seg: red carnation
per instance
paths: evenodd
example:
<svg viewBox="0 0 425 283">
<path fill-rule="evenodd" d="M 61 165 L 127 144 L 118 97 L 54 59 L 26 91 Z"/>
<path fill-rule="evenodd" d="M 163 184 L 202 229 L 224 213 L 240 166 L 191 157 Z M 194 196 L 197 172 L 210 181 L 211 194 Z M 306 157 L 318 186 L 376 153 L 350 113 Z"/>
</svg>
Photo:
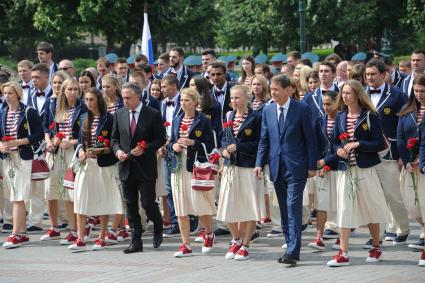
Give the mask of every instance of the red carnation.
<svg viewBox="0 0 425 283">
<path fill-rule="evenodd" d="M 416 145 L 412 143 L 408 143 L 406 146 L 406 149 L 410 150 L 414 148 L 415 146 Z"/>
<path fill-rule="evenodd" d="M 164 122 L 163 125 L 164 127 L 168 127 L 172 124 L 169 122 Z"/>
<path fill-rule="evenodd" d="M 324 165 L 322 169 L 323 169 L 324 172 L 328 172 L 331 171 L 331 167 L 327 165 Z"/>
<path fill-rule="evenodd" d="M 347 140 L 349 138 L 349 134 L 347 133 L 343 133 L 339 136 L 339 140 L 344 141 L 342 140 Z"/>
<path fill-rule="evenodd" d="M 223 126 L 224 128 L 228 128 L 233 127 L 234 122 L 232 121 L 234 120 L 231 120 L 223 124 Z"/>
<path fill-rule="evenodd" d="M 49 126 L 49 130 L 54 130 L 56 127 L 56 122 L 52 122 Z"/>
<path fill-rule="evenodd" d="M 181 131 L 185 132 L 188 131 L 188 126 L 184 124 L 183 123 L 180 127 Z"/>
<path fill-rule="evenodd" d="M 99 142 L 102 143 L 106 140 L 105 139 L 103 136 L 99 136 L 98 139 Z"/>
<path fill-rule="evenodd" d="M 220 157 L 221 156 L 217 153 L 216 153 L 212 156 L 212 160 L 214 164 L 215 163 L 219 161 Z"/>
<path fill-rule="evenodd" d="M 408 144 L 416 145 L 417 141 L 418 141 L 417 138 L 409 138 L 407 141 Z"/>
<path fill-rule="evenodd" d="M 145 140 L 142 140 L 138 142 L 137 145 L 139 147 L 144 150 L 146 149 L 147 144 Z"/>
<path fill-rule="evenodd" d="M 108 139 L 104 139 L 103 145 L 105 146 L 103 147 L 109 147 L 110 145 L 110 141 Z"/>
<path fill-rule="evenodd" d="M 11 141 L 16 139 L 15 138 L 11 136 L 4 136 L 3 138 L 2 136 L 2 141 L 5 142 Z"/>
<path fill-rule="evenodd" d="M 60 132 L 59 132 L 54 136 L 57 138 L 62 140 L 63 139 L 66 137 L 64 133 Z"/>
</svg>

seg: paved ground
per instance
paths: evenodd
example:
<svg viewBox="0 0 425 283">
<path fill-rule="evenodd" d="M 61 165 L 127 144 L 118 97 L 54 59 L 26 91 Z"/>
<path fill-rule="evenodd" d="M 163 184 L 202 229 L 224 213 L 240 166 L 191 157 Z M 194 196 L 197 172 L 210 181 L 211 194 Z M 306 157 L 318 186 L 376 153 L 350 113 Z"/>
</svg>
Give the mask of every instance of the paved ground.
<svg viewBox="0 0 425 283">
<path fill-rule="evenodd" d="M 229 237 L 218 237 L 213 254 L 204 257 L 200 252 L 201 244 L 193 244 L 195 256 L 176 260 L 172 255 L 180 245 L 179 238 L 167 239 L 158 250 L 153 250 L 151 242 L 152 238 L 149 234 L 145 236 L 145 252 L 128 255 L 121 253 L 127 244 L 110 246 L 104 251 L 95 252 L 91 251 L 74 253 L 59 245 L 57 241 L 47 242 L 39 242 L 40 234 L 31 235 L 31 244 L 12 250 L 0 249 L 0 282 L 201 282 L 350 282 L 425 282 L 425 269 L 416 266 L 421 253 L 411 251 L 405 246 L 393 247 L 390 242 L 384 243 L 383 254 L 385 260 L 377 264 L 365 264 L 367 250 L 361 249 L 361 245 L 368 237 L 366 229 L 358 229 L 353 236 L 350 254 L 353 265 L 348 267 L 328 268 L 325 264 L 336 252 L 330 249 L 332 241 L 325 241 L 328 248 L 325 252 L 315 252 L 304 246 L 314 237 L 315 228 L 311 226 L 303 235 L 303 247 L 300 261 L 297 267 L 290 268 L 278 263 L 276 259 L 282 254 L 282 239 L 267 239 L 266 235 L 271 226 L 264 226 L 259 241 L 251 246 L 252 259 L 244 262 L 239 262 L 223 259 Z M 412 224 L 412 235 L 408 241 L 414 242 L 418 239 L 419 229 L 417 225 Z M 3 233 L 0 237 L 0 243 L 4 241 L 7 235 Z"/>
</svg>

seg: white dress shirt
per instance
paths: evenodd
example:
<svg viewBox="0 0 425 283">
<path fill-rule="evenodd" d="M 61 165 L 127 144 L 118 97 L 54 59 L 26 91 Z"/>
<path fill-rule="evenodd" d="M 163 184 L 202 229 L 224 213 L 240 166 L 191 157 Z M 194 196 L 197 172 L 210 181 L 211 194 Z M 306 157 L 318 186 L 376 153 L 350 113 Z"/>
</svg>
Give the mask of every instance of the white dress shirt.
<svg viewBox="0 0 425 283">
<path fill-rule="evenodd" d="M 137 126 L 137 122 L 142 108 L 143 104 L 141 101 L 138 106 L 134 111 L 137 111 L 134 114 L 136 122 L 136 124 Z M 129 110 L 129 120 L 131 126 L 131 122 L 133 117 L 133 110 Z"/>
<path fill-rule="evenodd" d="M 383 93 L 384 87 L 385 87 L 385 83 L 376 89 L 376 90 L 380 90 L 380 93 L 375 93 L 370 95 L 371 97 L 372 102 L 376 109 Z M 370 86 L 369 90 L 375 90 L 375 89 L 371 87 Z"/>
</svg>

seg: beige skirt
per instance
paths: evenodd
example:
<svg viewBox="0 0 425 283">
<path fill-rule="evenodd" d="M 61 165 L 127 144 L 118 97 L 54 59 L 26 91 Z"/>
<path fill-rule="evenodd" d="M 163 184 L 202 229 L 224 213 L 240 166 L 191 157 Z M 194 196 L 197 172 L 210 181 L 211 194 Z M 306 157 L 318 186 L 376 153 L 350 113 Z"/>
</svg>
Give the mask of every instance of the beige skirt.
<svg viewBox="0 0 425 283">
<path fill-rule="evenodd" d="M 208 191 L 198 191 L 192 190 L 191 185 L 192 176 L 191 172 L 188 172 L 186 168 L 186 150 L 183 150 L 180 156 L 180 168 L 177 173 L 171 173 L 171 184 L 176 216 L 199 215 L 199 216 L 206 215 L 214 215 L 216 211 L 214 196 L 215 196 L 215 189 Z"/>
<path fill-rule="evenodd" d="M 8 154 L 3 161 L 3 168 L 2 172 L 3 178 L 3 187 L 5 191 L 5 195 L 10 195 L 10 202 L 17 201 L 29 201 L 31 194 L 31 182 L 32 160 L 22 160 L 17 150 Z"/>
<path fill-rule="evenodd" d="M 49 177 L 45 182 L 45 200 L 68 200 L 73 201 L 73 192 L 64 188 L 63 185 L 63 180 L 64 174 L 71 162 L 74 154 L 74 148 L 72 147 L 66 150 L 59 149 L 57 153 L 53 154 L 49 152 L 46 155 L 46 160 L 48 164 L 51 171 Z"/>
<path fill-rule="evenodd" d="M 85 163 L 81 168 L 77 170 L 75 181 L 75 187 L 73 191 L 74 195 L 74 212 L 80 214 L 90 216 L 123 214 L 122 198 L 116 178 L 116 166 L 100 167 L 98 165 L 96 159 L 88 158 Z"/>
<path fill-rule="evenodd" d="M 234 166 L 225 166 L 223 173 L 220 191 L 219 203 L 217 215 L 217 220 L 231 223 L 249 221 L 258 221 L 263 217 L 265 217 L 265 206 L 263 185 L 262 180 L 258 180 L 256 179 L 252 168 L 245 168 Z"/>
<path fill-rule="evenodd" d="M 316 188 L 314 202 L 314 208 L 320 211 L 332 212 L 336 212 L 337 208 L 337 195 L 336 191 L 337 171 L 330 171 L 325 174 L 323 178 L 318 176 L 316 178 Z"/>
<path fill-rule="evenodd" d="M 156 180 L 156 188 L 155 186 L 156 195 L 157 199 L 159 197 L 166 196 L 167 194 L 165 187 L 163 173 L 163 158 L 157 156 L 157 171 L 158 176 Z"/>
<path fill-rule="evenodd" d="M 416 170 L 413 176 L 414 176 L 417 194 L 417 200 L 415 204 L 415 194 L 412 176 L 404 167 L 400 175 L 400 187 L 403 200 L 408 214 L 410 218 L 414 219 L 419 218 L 425 219 L 425 176 L 419 172 L 419 169 Z"/>
<path fill-rule="evenodd" d="M 367 168 L 360 168 L 354 165 L 351 169 L 351 180 L 356 181 L 356 185 L 351 185 L 349 170 L 343 171 L 338 171 L 337 176 L 337 226 L 343 228 L 355 228 L 372 223 L 387 223 L 390 218 L 388 208 L 386 204 L 385 198 L 375 167 Z"/>
</svg>

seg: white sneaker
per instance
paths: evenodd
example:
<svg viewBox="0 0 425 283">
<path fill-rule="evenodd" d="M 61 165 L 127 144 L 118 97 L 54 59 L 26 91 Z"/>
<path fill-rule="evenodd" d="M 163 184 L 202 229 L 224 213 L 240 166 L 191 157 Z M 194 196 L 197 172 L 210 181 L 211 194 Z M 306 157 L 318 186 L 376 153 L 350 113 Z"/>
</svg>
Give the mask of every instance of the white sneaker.
<svg viewBox="0 0 425 283">
<path fill-rule="evenodd" d="M 81 241 L 78 238 L 74 243 L 68 246 L 68 249 L 73 250 L 86 250 L 87 248 L 86 243 Z"/>
<path fill-rule="evenodd" d="M 282 249 L 287 249 L 287 244 L 283 244 L 282 247 Z"/>
<path fill-rule="evenodd" d="M 250 258 L 248 250 L 245 246 L 242 246 L 238 251 L 235 256 L 234 259 L 237 261 L 244 261 Z"/>
</svg>

